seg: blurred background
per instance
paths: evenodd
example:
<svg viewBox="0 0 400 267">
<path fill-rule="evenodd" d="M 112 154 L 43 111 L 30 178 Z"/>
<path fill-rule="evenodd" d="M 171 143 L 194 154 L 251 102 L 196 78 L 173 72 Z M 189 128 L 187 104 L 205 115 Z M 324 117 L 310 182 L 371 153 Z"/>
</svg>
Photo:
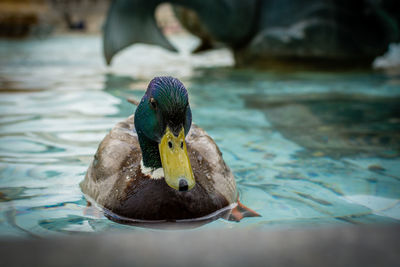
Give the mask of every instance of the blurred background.
<svg viewBox="0 0 400 267">
<path fill-rule="evenodd" d="M 99 213 L 87 211 L 86 202 L 78 185 L 83 178 L 100 141 L 115 124 L 133 113 L 135 109 L 125 98 L 140 99 L 153 76 L 170 75 L 181 79 L 188 89 L 194 122 L 206 130 L 214 139 L 223 153 L 224 159 L 235 175 L 242 203 L 261 214 L 260 218 L 247 218 L 239 223 L 218 220 L 196 229 L 184 231 L 200 232 L 210 229 L 249 229 L 253 230 L 300 229 L 357 225 L 399 225 L 400 218 L 400 9 L 397 1 L 382 0 L 338 1 L 203 1 L 162 3 L 157 1 L 123 0 L 0 0 L 0 238 L 64 236 L 94 232 L 147 232 L 151 230 L 111 222 Z"/>
<path fill-rule="evenodd" d="M 1 31 L 0 33 L 3 38 L 45 37 L 55 34 L 80 33 L 85 34 L 100 34 L 108 8 L 112 1 L 110 0 L 3 0 L 0 2 L 1 22 Z M 158 8 L 157 17 L 159 24 L 166 33 L 178 33 L 183 31 L 180 25 L 175 18 L 169 4 L 163 4 Z"/>
</svg>

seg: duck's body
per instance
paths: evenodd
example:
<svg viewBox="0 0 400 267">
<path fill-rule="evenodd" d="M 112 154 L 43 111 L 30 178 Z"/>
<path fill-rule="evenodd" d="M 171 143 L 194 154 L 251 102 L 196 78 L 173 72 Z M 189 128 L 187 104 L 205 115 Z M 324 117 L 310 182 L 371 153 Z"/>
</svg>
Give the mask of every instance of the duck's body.
<svg viewBox="0 0 400 267">
<path fill-rule="evenodd" d="M 178 80 L 168 77 L 154 79 L 138 107 L 135 115 L 117 124 L 103 140 L 98 149 L 84 179 L 80 185 L 83 192 L 88 198 L 118 217 L 136 220 L 157 221 L 162 220 L 172 221 L 201 218 L 225 208 L 238 201 L 238 195 L 233 174 L 223 160 L 222 155 L 216 144 L 203 129 L 191 124 L 191 114 L 189 106 L 186 102 L 183 109 L 177 113 L 181 101 L 187 102 L 187 92 Z M 237 220 L 247 216 L 257 216 L 257 214 L 247 209 L 239 203 L 232 219 Z M 182 86 L 181 91 L 172 89 L 175 85 Z M 156 100 L 158 106 L 151 107 Z M 163 145 L 167 139 L 167 145 Z M 174 160 L 175 155 L 179 158 Z"/>
<path fill-rule="evenodd" d="M 221 153 L 215 143 L 203 129 L 193 125 L 186 139 L 189 157 L 196 181 L 195 187 L 191 191 L 181 192 L 169 187 L 162 177 L 151 178 L 150 173 L 146 173 L 142 165 L 142 155 L 134 125 L 134 115 L 124 121 L 118 123 L 102 141 L 84 180 L 80 185 L 83 192 L 103 207 L 120 216 L 142 220 L 168 220 L 191 219 L 205 216 L 213 212 L 221 209 L 237 201 L 237 195 L 235 182 L 233 174 L 223 161 Z M 157 172 L 152 174 L 157 177 Z"/>
</svg>

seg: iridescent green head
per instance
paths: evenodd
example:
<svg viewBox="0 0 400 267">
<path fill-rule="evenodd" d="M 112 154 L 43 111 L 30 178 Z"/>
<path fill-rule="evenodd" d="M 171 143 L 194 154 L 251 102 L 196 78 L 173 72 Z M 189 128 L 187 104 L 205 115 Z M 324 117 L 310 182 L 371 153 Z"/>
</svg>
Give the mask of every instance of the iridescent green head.
<svg viewBox="0 0 400 267">
<path fill-rule="evenodd" d="M 191 167 L 186 148 L 185 137 L 190 129 L 192 119 L 191 110 L 189 104 L 187 91 L 183 84 L 177 79 L 172 77 L 155 77 L 150 83 L 135 112 L 135 126 L 138 136 L 143 157 L 143 166 L 155 169 L 163 167 L 165 178 L 168 185 L 180 191 L 184 191 L 192 188 L 195 184 Z"/>
</svg>

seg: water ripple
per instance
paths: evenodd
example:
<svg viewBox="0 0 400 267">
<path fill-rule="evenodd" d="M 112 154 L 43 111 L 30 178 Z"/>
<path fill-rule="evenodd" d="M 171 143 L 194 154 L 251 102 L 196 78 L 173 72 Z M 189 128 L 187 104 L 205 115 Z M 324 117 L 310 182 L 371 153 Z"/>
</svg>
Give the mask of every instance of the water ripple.
<svg viewBox="0 0 400 267">
<path fill-rule="evenodd" d="M 114 124 L 134 112 L 134 107 L 126 101 L 126 97 L 140 98 L 150 78 L 156 75 L 172 75 L 182 79 L 188 88 L 195 123 L 204 128 L 214 139 L 219 146 L 227 163 L 235 174 L 241 201 L 264 217 L 247 219 L 239 224 L 220 220 L 202 227 L 236 227 L 259 228 L 390 222 L 400 223 L 400 135 L 400 116 L 398 106 L 400 87 L 387 76 L 369 72 L 344 73 L 295 72 L 295 73 L 232 69 L 232 56 L 226 49 L 194 56 L 187 53 L 195 44 L 191 38 L 175 40 L 182 52 L 175 54 L 144 45 L 134 47 L 116 60 L 112 68 L 106 69 L 101 58 L 100 40 L 96 37 L 58 36 L 46 40 L 0 41 L 0 56 L 2 63 L 0 70 L 0 236 L 40 236 L 120 230 L 129 231 L 146 231 L 142 229 L 117 224 L 108 220 L 95 209 L 87 206 L 78 185 L 83 178 L 100 141 Z"/>
</svg>

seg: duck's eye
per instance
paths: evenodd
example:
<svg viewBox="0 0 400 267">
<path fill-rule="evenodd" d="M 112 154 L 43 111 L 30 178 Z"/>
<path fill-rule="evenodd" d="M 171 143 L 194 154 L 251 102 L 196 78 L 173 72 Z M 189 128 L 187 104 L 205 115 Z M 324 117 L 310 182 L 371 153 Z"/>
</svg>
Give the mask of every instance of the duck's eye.
<svg viewBox="0 0 400 267">
<path fill-rule="evenodd" d="M 181 149 L 183 149 L 183 142 L 181 142 L 180 145 Z"/>
<path fill-rule="evenodd" d="M 168 141 L 168 145 L 170 149 L 172 149 L 172 145 L 173 146 L 171 141 Z"/>
<path fill-rule="evenodd" d="M 155 99 L 154 98 L 150 98 L 150 102 L 151 106 L 155 109 L 157 108 L 157 103 Z"/>
</svg>

